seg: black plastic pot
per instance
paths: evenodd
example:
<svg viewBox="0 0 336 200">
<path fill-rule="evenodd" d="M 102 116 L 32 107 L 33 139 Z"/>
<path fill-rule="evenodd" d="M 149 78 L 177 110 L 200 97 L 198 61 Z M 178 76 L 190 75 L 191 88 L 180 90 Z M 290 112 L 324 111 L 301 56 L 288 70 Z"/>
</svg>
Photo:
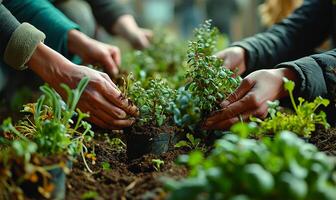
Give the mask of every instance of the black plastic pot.
<svg viewBox="0 0 336 200">
<path fill-rule="evenodd" d="M 61 200 L 65 199 L 66 191 L 66 174 L 63 168 L 62 167 L 58 167 L 56 166 L 49 170 L 47 170 L 51 177 L 49 181 L 53 186 L 53 192 L 52 190 L 50 199 L 57 200 Z M 40 177 L 39 181 L 36 183 L 26 182 L 21 186 L 25 193 L 29 198 L 38 199 L 44 199 L 42 195 L 38 192 L 38 187 L 42 185 L 42 177 Z M 68 160 L 66 164 L 68 169 L 72 169 L 72 161 Z"/>
<path fill-rule="evenodd" d="M 174 146 L 179 140 L 179 135 L 174 132 L 175 131 L 169 132 L 162 132 L 149 134 L 145 134 L 140 132 L 134 131 L 134 129 L 126 129 L 125 131 L 125 135 L 127 147 L 127 155 L 129 160 L 135 159 L 147 154 L 154 154 L 159 155 L 166 152 Z"/>
</svg>

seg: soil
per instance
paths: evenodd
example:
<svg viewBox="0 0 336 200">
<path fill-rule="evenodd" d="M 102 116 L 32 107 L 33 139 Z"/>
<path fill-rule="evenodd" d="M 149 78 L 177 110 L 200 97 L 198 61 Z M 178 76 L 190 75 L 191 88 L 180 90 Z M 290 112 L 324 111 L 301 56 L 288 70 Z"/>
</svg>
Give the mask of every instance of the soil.
<svg viewBox="0 0 336 200">
<path fill-rule="evenodd" d="M 91 174 L 85 170 L 84 164 L 81 159 L 74 163 L 72 171 L 68 177 L 67 184 L 67 199 L 72 200 L 77 199 L 81 199 L 82 195 L 89 191 L 93 192 L 97 192 L 98 196 L 94 199 L 111 199 L 115 200 L 134 199 L 162 199 L 166 195 L 163 189 L 162 177 L 168 177 L 174 179 L 180 179 L 186 176 L 188 171 L 185 167 L 176 165 L 175 161 L 178 155 L 186 153 L 188 151 L 181 149 L 176 149 L 160 155 L 146 155 L 136 160 L 128 161 L 126 155 L 126 151 L 113 148 L 106 142 L 101 140 L 95 140 L 95 151 L 97 160 L 94 166 L 90 162 L 90 167 L 95 172 Z M 161 167 L 160 171 L 156 171 L 153 166 L 152 159 L 160 159 L 164 161 L 164 165 Z M 103 162 L 108 162 L 110 165 L 110 170 L 103 170 L 101 166 Z"/>
<path fill-rule="evenodd" d="M 325 152 L 330 155 L 336 156 L 336 128 L 330 128 L 326 130 L 326 129 L 319 127 L 316 132 L 313 133 L 310 140 L 308 141 L 316 145 L 319 150 Z"/>
</svg>

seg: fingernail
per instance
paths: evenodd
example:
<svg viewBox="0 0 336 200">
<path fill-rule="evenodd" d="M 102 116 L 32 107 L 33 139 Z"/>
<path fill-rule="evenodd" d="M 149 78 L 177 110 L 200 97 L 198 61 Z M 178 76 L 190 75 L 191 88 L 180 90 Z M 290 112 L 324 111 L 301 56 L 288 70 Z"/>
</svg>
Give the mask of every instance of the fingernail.
<svg viewBox="0 0 336 200">
<path fill-rule="evenodd" d="M 228 100 L 225 100 L 219 105 L 223 108 L 227 107 L 230 103 Z"/>
</svg>

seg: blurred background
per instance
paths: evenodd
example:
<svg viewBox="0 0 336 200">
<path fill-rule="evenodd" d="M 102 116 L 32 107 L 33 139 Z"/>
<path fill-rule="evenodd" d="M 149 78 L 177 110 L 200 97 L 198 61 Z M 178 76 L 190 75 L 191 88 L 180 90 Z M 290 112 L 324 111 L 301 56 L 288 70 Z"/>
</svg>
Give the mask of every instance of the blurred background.
<svg viewBox="0 0 336 200">
<path fill-rule="evenodd" d="M 269 26 L 279 21 L 290 14 L 295 8 L 301 5 L 303 0 L 120 0 L 121 2 L 129 5 L 133 10 L 138 23 L 144 27 L 151 28 L 164 27 L 181 38 L 188 39 L 192 34 L 192 30 L 207 19 L 212 19 L 215 26 L 224 34 L 228 37 L 229 41 L 237 41 L 249 36 L 253 35 L 264 30 Z"/>
</svg>

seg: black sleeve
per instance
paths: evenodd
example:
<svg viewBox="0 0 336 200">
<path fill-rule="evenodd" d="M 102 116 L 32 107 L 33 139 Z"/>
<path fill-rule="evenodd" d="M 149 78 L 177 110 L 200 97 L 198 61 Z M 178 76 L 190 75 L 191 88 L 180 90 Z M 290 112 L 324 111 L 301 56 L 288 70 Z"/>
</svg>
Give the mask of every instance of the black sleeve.
<svg viewBox="0 0 336 200">
<path fill-rule="evenodd" d="M 108 32 L 111 32 L 111 29 L 114 24 L 119 17 L 126 14 L 131 14 L 131 12 L 130 8 L 116 0 L 87 0 L 88 2 L 92 7 L 93 13 L 98 23 L 104 27 Z"/>
<path fill-rule="evenodd" d="M 239 46 L 247 50 L 247 73 L 260 69 L 271 68 L 282 62 L 289 61 L 312 54 L 314 49 L 326 39 L 331 31 L 332 15 L 332 7 L 331 0 L 306 0 L 301 7 L 296 10 L 291 16 L 279 23 L 271 27 L 269 30 L 265 32 L 246 39 L 241 42 L 234 43 L 232 46 Z"/>
<path fill-rule="evenodd" d="M 13 33 L 18 27 L 21 24 L 15 19 L 17 18 L 13 17 L 11 13 L 2 5 L 1 0 L 0 3 L 0 55 L 2 59 L 4 57 L 4 53 L 8 43 Z"/>
<path fill-rule="evenodd" d="M 291 68 L 296 72 L 298 79 L 297 83 L 300 84 L 296 87 L 295 94 L 296 96 L 300 96 L 306 98 L 304 99 L 312 100 L 318 96 L 328 98 L 334 102 L 335 102 L 336 98 L 336 49 L 320 54 L 316 54 L 311 56 L 306 57 L 293 61 L 282 63 L 276 66 L 278 68 Z"/>
</svg>

